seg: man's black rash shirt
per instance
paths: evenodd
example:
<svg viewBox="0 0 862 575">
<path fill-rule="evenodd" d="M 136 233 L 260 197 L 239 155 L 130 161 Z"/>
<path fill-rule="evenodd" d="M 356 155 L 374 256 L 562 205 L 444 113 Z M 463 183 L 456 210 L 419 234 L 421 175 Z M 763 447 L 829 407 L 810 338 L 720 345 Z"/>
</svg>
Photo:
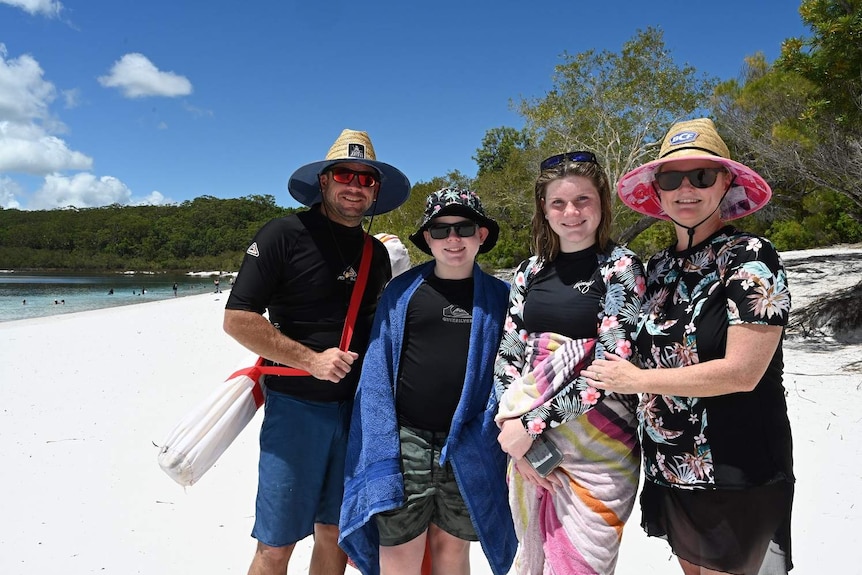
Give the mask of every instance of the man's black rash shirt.
<svg viewBox="0 0 862 575">
<path fill-rule="evenodd" d="M 317 352 L 339 345 L 354 282 L 343 279 L 345 270 L 351 268 L 358 273 L 364 235 L 361 226 L 347 227 L 328 220 L 315 208 L 271 221 L 261 228 L 248 249 L 229 296 L 225 309 L 249 311 L 261 314 L 268 311 L 269 321 L 283 334 Z M 373 255 L 367 283 L 358 314 L 349 350 L 358 352 L 360 357 L 342 381 L 336 384 L 309 376 L 285 377 L 266 376 L 267 389 L 314 401 L 345 401 L 353 398 L 361 369 L 361 361 L 368 343 L 371 325 L 380 294 L 391 276 L 388 252 L 380 241 L 373 238 Z"/>
</svg>

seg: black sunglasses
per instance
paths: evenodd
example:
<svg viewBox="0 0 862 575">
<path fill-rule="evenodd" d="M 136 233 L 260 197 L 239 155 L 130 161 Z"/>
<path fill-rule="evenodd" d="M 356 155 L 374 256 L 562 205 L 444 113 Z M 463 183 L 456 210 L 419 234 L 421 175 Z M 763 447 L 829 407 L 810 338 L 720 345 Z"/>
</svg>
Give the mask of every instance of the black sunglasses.
<svg viewBox="0 0 862 575">
<path fill-rule="evenodd" d="M 478 226 L 475 222 L 469 221 L 465 221 L 452 224 L 446 224 L 440 223 L 431 225 L 427 228 L 432 239 L 440 240 L 448 238 L 450 234 L 450 230 L 454 230 L 457 236 L 464 238 L 471 237 L 476 233 Z"/>
<path fill-rule="evenodd" d="M 572 151 L 551 156 L 542 161 L 540 165 L 540 172 L 556 166 L 566 161 L 577 162 L 582 162 L 598 164 L 597 158 L 592 152 L 586 151 Z"/>
<path fill-rule="evenodd" d="M 359 185 L 363 187 L 373 187 L 378 181 L 378 177 L 376 173 L 355 171 L 344 167 L 335 167 L 330 170 L 333 180 L 341 184 L 348 184 L 353 181 L 354 177 L 358 179 Z"/>
<path fill-rule="evenodd" d="M 655 181 L 658 188 L 664 191 L 672 191 L 678 189 L 682 184 L 683 178 L 687 178 L 691 185 L 696 188 L 703 189 L 707 188 L 715 184 L 718 174 L 726 170 L 720 167 L 711 167 L 709 168 L 702 168 L 686 171 L 674 171 L 660 172 L 655 174 Z"/>
</svg>

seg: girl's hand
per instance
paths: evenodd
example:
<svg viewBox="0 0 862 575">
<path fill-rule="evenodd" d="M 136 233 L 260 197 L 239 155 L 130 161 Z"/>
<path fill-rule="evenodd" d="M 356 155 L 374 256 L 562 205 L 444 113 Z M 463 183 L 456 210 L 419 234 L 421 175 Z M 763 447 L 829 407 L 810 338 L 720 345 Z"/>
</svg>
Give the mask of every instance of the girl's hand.
<svg viewBox="0 0 862 575">
<path fill-rule="evenodd" d="M 505 420 L 501 426 L 501 431 L 498 436 L 498 441 L 503 451 L 516 460 L 521 459 L 530 448 L 532 446 L 533 440 L 521 423 L 520 419 L 511 419 Z"/>
<path fill-rule="evenodd" d="M 539 488 L 542 488 L 553 493 L 557 487 L 561 487 L 562 483 L 557 470 L 552 471 L 547 477 L 542 478 L 525 458 L 515 459 L 514 463 L 517 471 L 525 480 Z"/>
</svg>

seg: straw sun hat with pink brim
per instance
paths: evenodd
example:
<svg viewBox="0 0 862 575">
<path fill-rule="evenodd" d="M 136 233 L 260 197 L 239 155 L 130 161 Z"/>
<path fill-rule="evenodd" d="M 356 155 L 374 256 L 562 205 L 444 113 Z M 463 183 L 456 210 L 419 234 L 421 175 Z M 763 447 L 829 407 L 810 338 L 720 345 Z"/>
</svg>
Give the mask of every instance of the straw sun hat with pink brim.
<svg viewBox="0 0 862 575">
<path fill-rule="evenodd" d="M 753 213 L 767 204 L 772 195 L 771 188 L 762 177 L 749 167 L 730 159 L 728 147 L 719 135 L 711 119 L 699 118 L 678 123 L 672 126 L 662 142 L 658 159 L 634 169 L 620 178 L 617 189 L 620 198 L 630 208 L 640 213 L 664 220 L 671 220 L 660 205 L 659 191 L 655 186 L 655 175 L 661 165 L 670 161 L 696 159 L 709 160 L 723 165 L 733 175 L 733 181 L 720 206 L 720 216 L 722 221 L 734 220 Z"/>
</svg>

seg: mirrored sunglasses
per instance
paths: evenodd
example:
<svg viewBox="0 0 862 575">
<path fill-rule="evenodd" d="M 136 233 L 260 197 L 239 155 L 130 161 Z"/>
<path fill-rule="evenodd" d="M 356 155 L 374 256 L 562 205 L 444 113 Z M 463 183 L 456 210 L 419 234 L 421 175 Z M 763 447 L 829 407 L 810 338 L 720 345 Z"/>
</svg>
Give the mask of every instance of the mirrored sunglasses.
<svg viewBox="0 0 862 575">
<path fill-rule="evenodd" d="M 432 239 L 440 240 L 448 238 L 450 234 L 450 230 L 454 230 L 457 236 L 464 238 L 471 237 L 476 233 L 478 226 L 475 222 L 466 221 L 452 224 L 444 224 L 440 223 L 431 225 L 427 228 Z"/>
<path fill-rule="evenodd" d="M 655 174 L 655 181 L 658 188 L 664 191 L 672 191 L 678 189 L 682 184 L 683 178 L 687 178 L 691 185 L 696 188 L 703 189 L 707 188 L 715 184 L 718 174 L 726 169 L 719 167 L 711 167 L 709 168 L 702 168 L 686 171 L 674 171 L 660 172 Z"/>
<path fill-rule="evenodd" d="M 572 151 L 551 156 L 542 161 L 540 165 L 540 171 L 552 168 L 566 161 L 575 162 L 582 162 L 598 164 L 597 158 L 592 152 L 586 151 Z"/>
<path fill-rule="evenodd" d="M 357 178 L 359 185 L 363 187 L 371 187 L 378 183 L 378 176 L 376 173 L 355 171 L 348 168 L 340 167 L 335 167 L 330 170 L 333 180 L 341 184 L 348 184 L 352 182 L 354 178 Z"/>
</svg>

